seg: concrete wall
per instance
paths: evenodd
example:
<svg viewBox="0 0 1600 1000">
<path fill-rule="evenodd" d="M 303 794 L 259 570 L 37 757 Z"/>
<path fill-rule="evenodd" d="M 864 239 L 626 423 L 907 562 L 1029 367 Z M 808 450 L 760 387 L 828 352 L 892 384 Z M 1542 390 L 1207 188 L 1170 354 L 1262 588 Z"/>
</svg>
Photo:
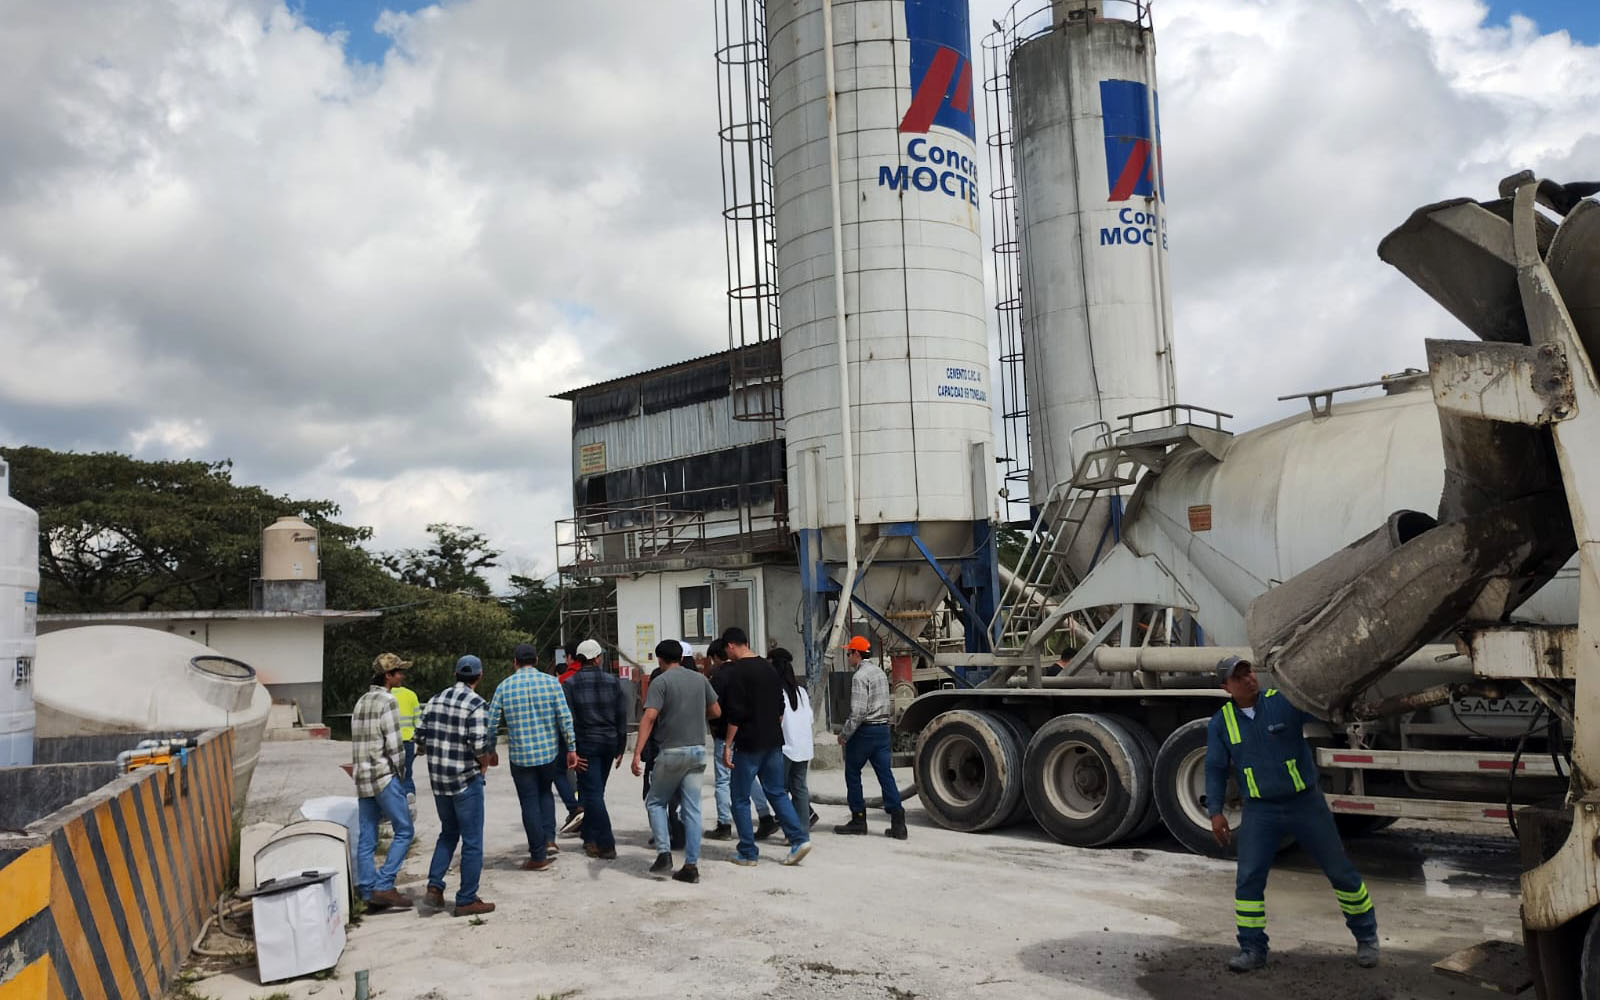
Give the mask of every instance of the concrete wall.
<svg viewBox="0 0 1600 1000">
<path fill-rule="evenodd" d="M 229 880 L 231 864 L 232 731 L 216 730 L 202 735 L 200 745 L 173 768 L 145 768 L 119 777 L 31 825 L 24 834 L 0 835 L 0 996 L 7 1000 L 162 997 L 189 952 L 189 945 Z"/>
</svg>

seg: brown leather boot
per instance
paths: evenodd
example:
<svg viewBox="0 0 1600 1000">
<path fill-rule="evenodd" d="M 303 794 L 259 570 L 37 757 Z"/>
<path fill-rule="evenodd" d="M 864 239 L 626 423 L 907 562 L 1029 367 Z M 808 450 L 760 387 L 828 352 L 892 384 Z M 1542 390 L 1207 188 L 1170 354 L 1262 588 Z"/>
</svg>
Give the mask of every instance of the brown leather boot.
<svg viewBox="0 0 1600 1000">
<path fill-rule="evenodd" d="M 454 907 L 453 915 L 457 917 L 482 915 L 494 912 L 495 903 L 485 901 L 480 898 L 463 905 L 459 904 Z"/>
<path fill-rule="evenodd" d="M 410 909 L 413 905 L 411 899 L 395 890 L 388 890 L 374 891 L 369 898 L 369 904 L 390 909 Z"/>
<path fill-rule="evenodd" d="M 425 893 L 424 900 L 425 904 L 436 909 L 442 909 L 445 905 L 443 890 L 440 888 L 428 887 Z"/>
</svg>

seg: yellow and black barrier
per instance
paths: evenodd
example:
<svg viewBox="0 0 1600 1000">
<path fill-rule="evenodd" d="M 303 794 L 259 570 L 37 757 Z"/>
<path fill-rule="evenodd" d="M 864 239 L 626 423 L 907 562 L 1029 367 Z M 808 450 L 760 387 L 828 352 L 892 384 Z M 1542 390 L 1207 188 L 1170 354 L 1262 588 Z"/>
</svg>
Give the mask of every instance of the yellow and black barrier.
<svg viewBox="0 0 1600 1000">
<path fill-rule="evenodd" d="M 23 838 L 0 838 L 0 1000 L 160 999 L 187 956 L 192 941 L 225 888 L 231 863 L 233 770 L 231 729 L 205 733 L 198 746 L 164 768 L 144 768 L 122 776 L 31 827 Z"/>
</svg>

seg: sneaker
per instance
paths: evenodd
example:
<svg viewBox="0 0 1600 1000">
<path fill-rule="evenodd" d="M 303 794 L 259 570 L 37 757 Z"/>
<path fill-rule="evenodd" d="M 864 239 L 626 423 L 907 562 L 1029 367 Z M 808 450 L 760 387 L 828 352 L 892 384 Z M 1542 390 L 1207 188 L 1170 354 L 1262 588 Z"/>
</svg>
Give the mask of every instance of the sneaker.
<svg viewBox="0 0 1600 1000">
<path fill-rule="evenodd" d="M 557 833 L 561 834 L 570 834 L 578 831 L 582 823 L 584 812 L 584 808 L 582 806 L 570 811 L 564 822 Z"/>
<path fill-rule="evenodd" d="M 519 868 L 524 871 L 538 872 L 545 871 L 553 867 L 553 861 L 548 858 L 541 860 L 526 860 L 521 863 Z"/>
<path fill-rule="evenodd" d="M 413 906 L 410 898 L 394 890 L 386 890 L 374 891 L 368 899 L 369 906 L 400 910 L 409 909 Z"/>
<path fill-rule="evenodd" d="M 792 848 L 782 863 L 786 866 L 795 866 L 800 864 L 811 851 L 811 843 L 807 841 Z"/>
<path fill-rule="evenodd" d="M 819 823 L 821 818 L 815 810 L 811 810 L 809 816 L 808 829 L 814 829 L 817 824 Z"/>
<path fill-rule="evenodd" d="M 443 909 L 445 905 L 442 888 L 428 887 L 425 893 L 424 900 L 425 904 L 436 909 Z"/>
<path fill-rule="evenodd" d="M 494 912 L 496 907 L 494 903 L 485 901 L 480 898 L 466 904 L 457 904 L 453 910 L 453 916 L 457 917 L 482 915 Z"/>
<path fill-rule="evenodd" d="M 558 845 L 553 842 L 547 845 L 546 852 L 547 857 L 552 858 L 556 857 L 560 853 L 560 849 Z"/>
<path fill-rule="evenodd" d="M 1238 973 L 1243 973 L 1261 969 L 1267 965 L 1267 956 L 1265 952 L 1242 950 L 1227 962 L 1227 966 L 1230 971 Z"/>
<path fill-rule="evenodd" d="M 762 816 L 754 834 L 754 839 L 758 841 L 766 839 L 779 829 L 780 825 L 774 817 L 770 816 Z"/>
<path fill-rule="evenodd" d="M 653 874 L 659 874 L 671 871 L 673 862 L 672 855 L 666 852 L 660 852 L 649 870 Z"/>
<path fill-rule="evenodd" d="M 1362 968 L 1375 968 L 1379 963 L 1379 943 L 1375 941 L 1365 941 L 1357 943 L 1356 958 L 1357 964 Z"/>
<path fill-rule="evenodd" d="M 756 867 L 758 864 L 758 859 L 754 858 L 745 858 L 736 856 L 728 860 L 733 864 L 743 867 Z"/>
<path fill-rule="evenodd" d="M 672 876 L 673 880 L 686 883 L 698 883 L 699 877 L 697 865 L 685 864 Z"/>
<path fill-rule="evenodd" d="M 704 839 L 718 841 L 728 841 L 733 839 L 734 835 L 731 824 L 719 822 L 714 829 L 704 835 Z"/>
</svg>

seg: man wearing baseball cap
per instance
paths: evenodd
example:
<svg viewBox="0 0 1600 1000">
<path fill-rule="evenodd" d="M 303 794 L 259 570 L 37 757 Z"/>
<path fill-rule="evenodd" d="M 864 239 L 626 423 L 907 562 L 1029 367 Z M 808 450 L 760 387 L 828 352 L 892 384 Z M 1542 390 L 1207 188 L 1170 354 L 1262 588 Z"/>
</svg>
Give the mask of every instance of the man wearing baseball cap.
<svg viewBox="0 0 1600 1000">
<path fill-rule="evenodd" d="M 354 705 L 351 724 L 353 776 L 358 796 L 359 827 L 356 854 L 356 892 L 374 910 L 411 907 L 410 899 L 395 889 L 395 880 L 415 833 L 401 777 L 405 765 L 398 706 L 389 690 L 403 681 L 406 662 L 393 653 L 383 653 L 375 659 L 370 687 Z M 380 817 L 389 820 L 394 835 L 381 870 L 375 866 L 375 855 Z"/>
<path fill-rule="evenodd" d="M 460 878 L 453 909 L 455 917 L 492 913 L 496 906 L 478 897 L 483 855 L 484 795 L 483 773 L 493 762 L 487 725 L 487 703 L 475 690 L 484 673 L 480 658 L 471 654 L 460 657 L 455 666 L 455 685 L 435 695 L 423 708 L 416 726 L 416 737 L 423 749 L 441 828 L 430 863 L 425 901 L 437 909 L 444 908 L 444 880 L 458 843 L 461 849 Z"/>
<path fill-rule="evenodd" d="M 834 827 L 834 833 L 844 835 L 867 834 L 865 798 L 861 778 L 861 769 L 870 761 L 882 792 L 883 807 L 889 815 L 891 824 L 885 835 L 904 841 L 908 837 L 903 806 L 891 765 L 891 736 L 889 728 L 890 694 L 887 676 L 874 660 L 867 657 L 871 650 L 870 641 L 862 636 L 854 636 L 845 644 L 846 656 L 853 670 L 850 714 L 839 736 L 839 742 L 844 748 L 844 764 L 848 803 L 851 813 L 849 822 Z"/>
<path fill-rule="evenodd" d="M 1227 963 L 1232 972 L 1249 972 L 1267 965 L 1265 887 L 1272 863 L 1284 836 L 1291 835 L 1318 863 L 1331 883 L 1346 922 L 1357 943 L 1356 962 L 1365 969 L 1379 964 L 1376 915 L 1367 887 L 1345 853 L 1331 813 L 1320 790 L 1314 757 L 1302 731 L 1309 716 L 1274 688 L 1261 691 L 1250 660 L 1231 655 L 1217 662 L 1216 677 L 1230 698 L 1209 722 L 1206 762 L 1206 799 L 1214 837 L 1224 847 L 1237 838 L 1236 923 L 1240 952 Z M 1223 810 L 1230 771 L 1236 779 L 1243 803 L 1243 817 L 1236 834 L 1232 833 Z"/>
<path fill-rule="evenodd" d="M 587 639 L 579 644 L 573 657 L 579 668 L 564 685 L 567 700 L 572 712 L 578 757 L 579 827 L 586 856 L 608 860 L 616 859 L 615 840 L 604 796 L 610 771 L 620 764 L 626 747 L 629 705 L 619 679 L 599 666 L 603 649 L 598 641 Z"/>
</svg>

